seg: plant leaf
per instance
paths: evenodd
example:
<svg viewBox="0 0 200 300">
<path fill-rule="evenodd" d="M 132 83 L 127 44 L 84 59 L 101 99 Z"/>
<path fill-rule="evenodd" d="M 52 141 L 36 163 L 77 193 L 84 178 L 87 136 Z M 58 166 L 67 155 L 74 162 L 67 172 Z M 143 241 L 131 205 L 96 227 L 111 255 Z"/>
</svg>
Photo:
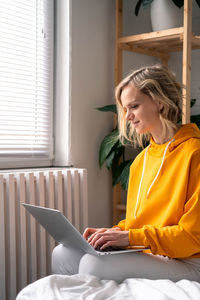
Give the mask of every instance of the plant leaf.
<svg viewBox="0 0 200 300">
<path fill-rule="evenodd" d="M 99 151 L 99 164 L 101 168 L 102 166 L 105 161 L 111 150 L 118 142 L 118 138 L 119 132 L 118 134 L 118 129 L 114 129 L 107 135 L 106 135 L 101 143 Z"/>
<path fill-rule="evenodd" d="M 110 152 L 106 158 L 106 165 L 109 170 L 111 169 L 114 164 L 118 164 L 119 158 L 121 157 L 124 150 L 124 148 L 120 142 L 118 140 L 118 143 L 112 148 Z"/>
<path fill-rule="evenodd" d="M 130 167 L 132 163 L 131 159 L 128 163 L 128 160 L 127 163 L 122 171 L 120 178 L 120 183 L 123 189 L 125 190 L 129 189 L 128 188 L 129 179 Z"/>
<path fill-rule="evenodd" d="M 153 1 L 154 0 L 143 0 L 142 6 L 145 8 L 149 6 L 150 6 Z"/>
<path fill-rule="evenodd" d="M 184 5 L 184 0 L 172 0 L 175 5 L 180 8 Z"/>
<path fill-rule="evenodd" d="M 116 177 L 117 171 L 119 167 L 119 165 L 122 161 L 122 159 L 124 155 L 124 150 L 125 152 L 124 146 L 121 145 L 118 152 L 117 152 L 115 156 L 111 167 L 112 177 L 112 178 Z"/>
<path fill-rule="evenodd" d="M 125 183 L 126 179 L 124 178 L 127 178 L 126 173 L 127 175 L 127 170 L 123 170 L 127 168 L 129 169 L 132 162 L 131 160 L 128 160 L 121 163 L 121 164 L 117 166 L 114 173 L 113 174 L 113 180 L 112 184 L 113 186 L 119 183 L 120 182 L 124 183 L 123 184 L 124 187 L 127 184 Z"/>
<path fill-rule="evenodd" d="M 180 9 L 184 4 L 184 0 L 172 0 L 176 6 L 178 6 Z M 200 7 L 200 0 L 196 0 L 197 5 Z"/>
<path fill-rule="evenodd" d="M 112 104 L 114 105 L 107 105 L 102 107 L 96 108 L 98 110 L 104 112 L 110 112 L 117 113 L 117 111 L 116 104 Z"/>
<path fill-rule="evenodd" d="M 200 115 L 192 115 L 191 117 L 191 121 L 192 123 L 196 123 L 196 124 L 200 129 Z"/>
<path fill-rule="evenodd" d="M 196 0 L 197 5 L 200 7 L 200 0 Z"/>
<path fill-rule="evenodd" d="M 191 99 L 190 106 L 191 107 L 193 107 L 196 102 L 196 101 L 195 97 L 194 99 Z"/>
<path fill-rule="evenodd" d="M 106 167 L 110 170 L 111 167 L 116 153 L 115 152 L 113 149 L 108 155 L 106 158 Z"/>
<path fill-rule="evenodd" d="M 175 5 L 180 8 L 184 5 L 184 0 L 172 0 Z"/>
<path fill-rule="evenodd" d="M 142 3 L 143 1 L 144 0 L 139 0 L 136 5 L 135 10 L 135 14 L 137 17 Z"/>
</svg>

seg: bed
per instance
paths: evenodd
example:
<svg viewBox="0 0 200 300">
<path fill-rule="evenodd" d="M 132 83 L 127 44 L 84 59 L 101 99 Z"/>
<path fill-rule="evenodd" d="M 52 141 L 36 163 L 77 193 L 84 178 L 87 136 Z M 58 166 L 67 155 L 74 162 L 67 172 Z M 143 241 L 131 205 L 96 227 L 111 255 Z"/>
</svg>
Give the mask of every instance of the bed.
<svg viewBox="0 0 200 300">
<path fill-rule="evenodd" d="M 40 300 L 44 299 L 53 300 L 72 300 L 77 299 L 85 300 L 83 299 L 92 300 L 102 300 L 106 299 L 111 300 L 130 300 L 147 300 L 200 300 L 200 283 L 183 279 L 175 283 L 169 280 L 131 279 L 127 279 L 120 284 L 118 284 L 114 281 L 110 280 L 100 280 L 96 277 L 91 275 L 81 275 L 77 274 L 72 276 L 60 275 L 51 275 L 38 280 L 24 288 L 17 296 L 16 300 Z"/>
</svg>

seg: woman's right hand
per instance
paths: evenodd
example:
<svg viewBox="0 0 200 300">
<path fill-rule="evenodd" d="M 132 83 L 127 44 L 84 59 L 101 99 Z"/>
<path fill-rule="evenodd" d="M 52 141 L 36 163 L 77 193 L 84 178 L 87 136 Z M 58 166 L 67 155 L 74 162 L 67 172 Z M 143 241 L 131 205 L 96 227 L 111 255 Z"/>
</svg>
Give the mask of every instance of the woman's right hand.
<svg viewBox="0 0 200 300">
<path fill-rule="evenodd" d="M 114 227 L 116 228 L 86 228 L 83 234 L 83 236 L 87 241 L 88 239 L 88 238 L 92 236 L 92 234 L 98 233 L 102 233 L 106 231 L 113 230 L 122 230 L 118 227 Z"/>
</svg>

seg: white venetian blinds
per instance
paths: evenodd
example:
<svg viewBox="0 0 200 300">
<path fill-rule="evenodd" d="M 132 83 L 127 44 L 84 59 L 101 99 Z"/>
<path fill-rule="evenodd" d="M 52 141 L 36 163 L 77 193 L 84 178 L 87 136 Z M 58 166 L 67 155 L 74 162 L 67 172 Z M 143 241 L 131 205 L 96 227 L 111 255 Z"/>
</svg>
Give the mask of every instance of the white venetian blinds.
<svg viewBox="0 0 200 300">
<path fill-rule="evenodd" d="M 53 153 L 52 125 L 53 89 L 53 0 L 0 0 L 0 161 L 12 160 L 51 160 Z"/>
</svg>

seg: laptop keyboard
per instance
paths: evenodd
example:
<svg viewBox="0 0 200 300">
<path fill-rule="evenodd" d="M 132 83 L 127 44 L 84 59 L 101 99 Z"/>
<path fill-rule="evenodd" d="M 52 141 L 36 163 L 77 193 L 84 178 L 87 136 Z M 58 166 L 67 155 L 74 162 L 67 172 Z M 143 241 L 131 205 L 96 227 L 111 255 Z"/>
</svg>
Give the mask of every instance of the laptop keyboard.
<svg viewBox="0 0 200 300">
<path fill-rule="evenodd" d="M 99 247 L 95 248 L 96 251 L 103 252 L 117 251 L 124 250 L 121 248 L 117 247 L 113 247 L 111 246 L 106 248 L 102 250 L 99 248 L 102 246 L 97 246 Z"/>
</svg>

